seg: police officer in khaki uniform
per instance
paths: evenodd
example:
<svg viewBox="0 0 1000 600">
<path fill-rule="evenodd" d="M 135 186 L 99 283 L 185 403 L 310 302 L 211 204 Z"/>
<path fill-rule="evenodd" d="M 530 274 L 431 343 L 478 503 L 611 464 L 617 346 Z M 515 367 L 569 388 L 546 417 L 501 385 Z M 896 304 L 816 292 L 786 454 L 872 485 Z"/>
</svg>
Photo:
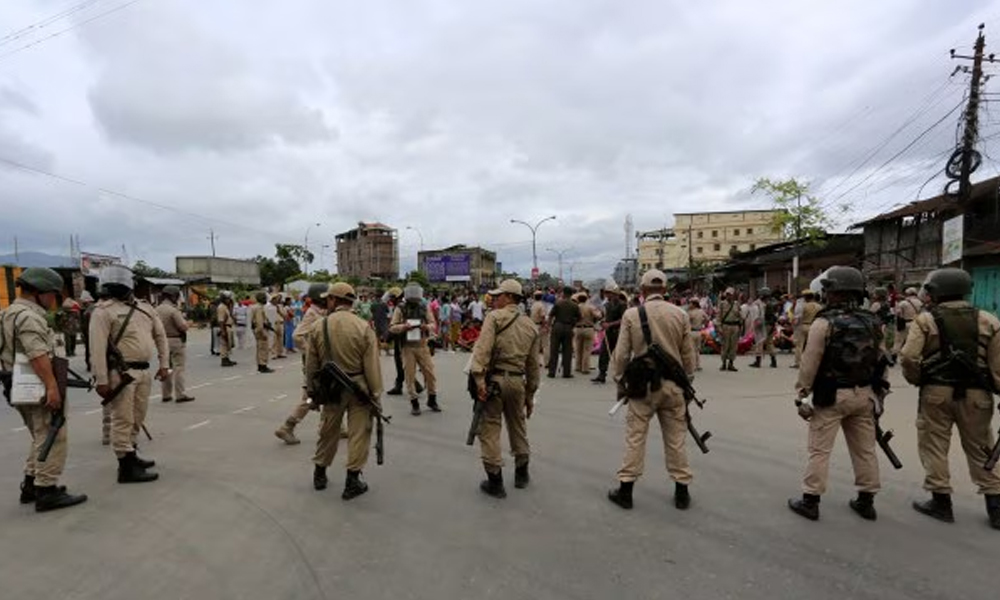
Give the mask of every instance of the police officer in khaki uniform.
<svg viewBox="0 0 1000 600">
<path fill-rule="evenodd" d="M 580 306 L 572 299 L 573 289 L 567 286 L 562 289 L 562 298 L 557 301 L 549 313 L 550 345 L 550 355 L 547 367 L 549 378 L 554 378 L 561 358 L 563 378 L 572 378 L 573 346 L 574 327 L 581 318 Z"/>
<path fill-rule="evenodd" d="M 533 293 L 533 300 L 530 312 L 530 317 L 538 329 L 541 336 L 540 349 L 542 364 L 547 364 L 549 360 L 549 341 L 548 312 L 545 302 L 543 300 L 543 293 L 540 289 Z"/>
<path fill-rule="evenodd" d="M 255 339 L 257 369 L 259 373 L 271 373 L 275 371 L 268 366 L 271 351 L 269 345 L 269 338 L 268 333 L 273 329 L 265 311 L 267 303 L 267 294 L 261 290 L 255 294 L 255 304 L 251 306 L 249 317 L 250 323 Z"/>
<path fill-rule="evenodd" d="M 735 299 L 735 289 L 727 288 L 724 294 L 724 299 L 720 301 L 715 325 L 721 331 L 722 343 L 721 355 L 722 363 L 719 370 L 735 372 L 739 370 L 733 365 L 737 352 L 737 347 L 742 325 L 742 321 L 739 304 Z"/>
<path fill-rule="evenodd" d="M 933 302 L 932 310 L 917 315 L 909 329 L 909 334 L 900 354 L 902 372 L 909 383 L 920 386 L 917 425 L 919 455 L 926 473 L 924 488 L 933 494 L 930 500 L 912 505 L 917 511 L 945 522 L 954 522 L 948 458 L 953 426 L 957 427 L 972 481 L 984 496 L 991 527 L 1000 530 L 1000 473 L 984 470 L 988 450 L 994 443 L 991 421 L 993 410 L 993 394 L 1000 390 L 1000 321 L 992 314 L 978 310 L 965 301 L 973 286 L 968 273 L 961 269 L 945 268 L 931 272 L 922 286 Z"/>
<path fill-rule="evenodd" d="M 693 478 L 685 448 L 687 431 L 686 416 L 686 403 L 681 388 L 671 381 L 663 380 L 659 390 L 649 390 L 644 398 L 629 401 L 625 436 L 626 450 L 622 465 L 617 474 L 619 487 L 608 492 L 608 498 L 624 509 L 632 509 L 634 483 L 644 472 L 645 448 L 650 422 L 654 416 L 658 419 L 662 433 L 667 469 L 675 484 L 674 504 L 678 509 L 686 510 L 690 505 L 689 485 Z M 651 269 L 642 274 L 641 285 L 645 301 L 642 306 L 646 314 L 652 342 L 657 344 L 667 353 L 681 363 L 689 378 L 693 378 L 695 367 L 695 356 L 690 340 L 690 320 L 684 309 L 665 301 L 667 277 L 661 270 Z M 614 380 L 619 384 L 619 397 L 624 397 L 624 376 L 628 362 L 648 352 L 648 347 L 644 338 L 639 306 L 627 309 L 622 319 L 622 328 L 612 360 Z"/>
<path fill-rule="evenodd" d="M 897 356 L 905 343 L 907 338 L 910 325 L 923 308 L 923 302 L 919 299 L 917 289 L 910 287 L 905 290 L 905 298 L 897 303 L 895 310 L 896 314 L 896 332 L 893 355 Z"/>
<path fill-rule="evenodd" d="M 589 374 L 594 339 L 596 335 L 595 325 L 602 315 L 600 311 L 588 302 L 588 294 L 580 291 L 574 298 L 580 309 L 580 317 L 574 328 L 574 346 L 576 361 L 576 371 L 584 375 Z"/>
<path fill-rule="evenodd" d="M 303 385 L 300 403 L 293 410 L 282 425 L 275 432 L 275 436 L 290 445 L 300 444 L 300 440 L 294 435 L 294 429 L 305 417 L 313 406 L 309 403 L 308 388 L 308 381 L 306 374 L 306 352 L 309 335 L 314 324 L 323 322 L 322 318 L 326 316 L 326 295 L 330 286 L 324 283 L 312 283 L 308 289 L 308 296 L 312 301 L 294 332 L 293 339 L 296 347 L 302 356 Z"/>
<path fill-rule="evenodd" d="M 171 402 L 174 398 L 174 390 L 177 394 L 176 403 L 183 403 L 196 400 L 185 393 L 186 343 L 188 325 L 182 313 L 177 306 L 180 290 L 177 286 L 169 285 L 164 287 L 162 293 L 163 299 L 155 309 L 163 325 L 168 342 L 169 354 L 169 362 L 172 373 L 162 380 L 162 402 Z"/>
<path fill-rule="evenodd" d="M 86 494 L 69 494 L 65 487 L 57 485 L 67 459 L 67 423 L 61 427 L 45 462 L 36 461 L 38 454 L 49 433 L 53 412 L 64 411 L 65 398 L 61 396 L 52 362 L 56 349 L 55 332 L 50 329 L 46 320 L 46 312 L 56 310 L 63 285 L 62 277 L 50 268 L 26 268 L 17 280 L 21 295 L 0 316 L 0 364 L 6 372 L 12 370 L 15 362 L 21 357 L 29 363 L 31 369 L 45 385 L 45 394 L 36 405 L 20 405 L 16 407 L 32 439 L 21 485 L 20 502 L 24 504 L 34 503 L 37 513 L 73 506 L 87 501 Z"/>
<path fill-rule="evenodd" d="M 503 462 L 501 448 L 501 419 L 506 422 L 510 448 L 515 460 L 515 487 L 521 489 L 528 487 L 530 446 L 527 437 L 526 420 L 532 415 L 535 393 L 538 387 L 540 370 L 537 357 L 540 342 L 538 329 L 529 318 L 522 317 L 518 309 L 523 293 L 521 284 L 512 279 L 502 281 L 498 288 L 488 292 L 493 299 L 492 310 L 486 315 L 481 334 L 473 348 L 470 372 L 476 383 L 480 402 L 485 402 L 479 434 L 482 458 L 487 477 L 480 485 L 481 491 L 498 499 L 506 496 L 502 472 Z M 491 382 L 498 386 L 498 394 L 490 396 L 488 390 Z"/>
<path fill-rule="evenodd" d="M 803 303 L 801 309 L 801 316 L 795 316 L 795 323 L 794 337 L 795 343 L 795 362 L 792 368 L 799 368 L 809 329 L 814 321 L 816 316 L 823 307 L 816 300 L 814 292 L 810 289 L 802 290 L 802 295 Z"/>
<path fill-rule="evenodd" d="M 225 290 L 220 293 L 220 300 L 217 310 L 216 317 L 219 328 L 221 367 L 229 367 L 236 366 L 237 362 L 230 360 L 230 355 L 232 348 L 232 339 L 235 329 L 236 322 L 232 312 L 234 301 L 233 295 L 231 291 Z"/>
<path fill-rule="evenodd" d="M 690 297 L 687 311 L 691 326 L 690 338 L 695 354 L 695 371 L 701 371 L 700 358 L 702 346 L 702 331 L 707 323 L 708 319 L 707 315 L 700 305 L 698 297 Z"/>
<path fill-rule="evenodd" d="M 809 422 L 809 459 L 803 483 L 803 497 L 790 499 L 788 503 L 791 510 L 810 520 L 818 520 L 820 497 L 826 490 L 830 458 L 839 428 L 843 430 L 859 490 L 857 498 L 850 501 L 849 506 L 864 519 L 874 521 L 877 517 L 873 498 L 880 488 L 878 460 L 876 454 L 875 413 L 881 411 L 881 400 L 872 388 L 879 375 L 881 361 L 885 360 L 882 336 L 875 316 L 860 307 L 865 290 L 864 279 L 859 270 L 836 265 L 819 277 L 828 307 L 817 315 L 810 328 L 798 375 L 796 404 L 800 415 Z M 801 401 L 811 394 L 813 398 L 812 405 Z"/>
<path fill-rule="evenodd" d="M 402 339 L 403 361 L 406 390 L 411 402 L 411 414 L 417 416 L 421 414 L 420 404 L 416 387 L 416 370 L 418 365 L 423 376 L 428 394 L 427 407 L 433 412 L 442 412 L 437 402 L 435 368 L 427 343 L 428 339 L 436 335 L 436 321 L 430 307 L 423 304 L 423 290 L 420 285 L 412 282 L 405 286 L 403 292 L 404 302 L 394 309 L 389 331 Z M 410 333 L 413 329 L 419 329 L 419 340 L 414 341 L 409 339 Z"/>
<path fill-rule="evenodd" d="M 327 304 L 329 315 L 317 321 L 310 329 L 306 349 L 306 375 L 309 382 L 327 361 L 333 361 L 368 393 L 377 404 L 383 389 L 380 367 L 378 341 L 374 330 L 351 310 L 356 297 L 354 290 L 349 284 L 339 282 L 329 286 L 322 298 Z M 318 490 L 326 489 L 328 482 L 326 471 L 336 455 L 341 437 L 341 424 L 346 412 L 349 432 L 346 482 L 341 498 L 349 500 L 366 492 L 369 486 L 360 478 L 368 457 L 373 425 L 373 416 L 366 402 L 343 390 L 338 403 L 323 405 L 314 465 L 313 487 Z"/>
<path fill-rule="evenodd" d="M 138 483 L 156 480 L 159 475 L 146 470 L 155 466 L 155 462 L 138 458 L 136 445 L 137 437 L 145 420 L 153 378 L 151 359 L 156 352 L 159 366 L 154 378 L 162 381 L 168 376 L 169 352 L 163 325 L 155 309 L 147 303 L 132 297 L 133 274 L 126 266 L 114 265 L 101 268 L 100 283 L 110 297 L 99 302 L 92 316 L 90 336 L 93 347 L 92 359 L 97 393 L 106 400 L 110 399 L 112 417 L 111 444 L 119 462 L 118 483 Z M 110 345 L 115 343 L 125 363 L 119 366 L 122 372 L 111 369 L 107 359 Z M 111 399 L 111 393 L 121 382 L 123 373 L 134 379 Z"/>
<path fill-rule="evenodd" d="M 285 310 L 283 304 L 283 299 L 281 294 L 274 294 L 271 299 L 271 302 L 277 315 L 272 324 L 273 331 L 272 352 L 272 357 L 276 359 L 282 359 L 287 357 L 284 345 L 284 320 Z"/>
</svg>

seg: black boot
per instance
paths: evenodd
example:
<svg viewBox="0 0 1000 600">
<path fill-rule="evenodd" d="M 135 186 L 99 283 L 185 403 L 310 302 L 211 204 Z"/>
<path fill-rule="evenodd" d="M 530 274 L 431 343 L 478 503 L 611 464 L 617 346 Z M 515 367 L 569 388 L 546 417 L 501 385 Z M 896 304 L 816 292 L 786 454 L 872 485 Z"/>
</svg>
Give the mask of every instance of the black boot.
<svg viewBox="0 0 1000 600">
<path fill-rule="evenodd" d="M 788 504 L 789 508 L 794 512 L 810 520 L 817 521 L 819 518 L 819 510 L 820 496 L 811 494 L 803 494 L 801 499 L 797 498 L 789 499 Z"/>
<path fill-rule="evenodd" d="M 347 471 L 347 475 L 345 483 L 345 487 L 342 496 L 342 500 L 350 500 L 367 492 L 368 490 L 368 485 L 360 479 L 361 471 Z"/>
<path fill-rule="evenodd" d="M 437 413 L 442 412 L 440 407 L 437 402 L 436 394 L 429 394 L 428 398 L 427 407 L 433 412 Z"/>
<path fill-rule="evenodd" d="M 606 383 L 606 373 L 602 372 L 600 372 L 596 377 L 591 380 L 593 383 L 597 383 L 602 384 Z"/>
<path fill-rule="evenodd" d="M 912 506 L 916 511 L 946 523 L 954 523 L 954 516 L 950 494 L 940 493 L 932 493 L 932 499 L 922 502 L 913 502 Z"/>
<path fill-rule="evenodd" d="M 135 452 L 131 452 L 120 458 L 119 457 L 118 483 L 141 483 L 154 481 L 158 479 L 158 474 L 154 473 L 148 473 L 138 465 L 136 458 Z"/>
<path fill-rule="evenodd" d="M 760 368 L 761 366 L 761 357 L 759 356 L 757 357 L 756 357 L 755 361 L 749 365 L 752 368 Z"/>
<path fill-rule="evenodd" d="M 138 456 L 138 446 L 134 444 L 134 452 L 136 456 L 136 462 L 140 468 L 145 469 L 153 468 L 156 464 L 154 460 L 145 460 Z"/>
<path fill-rule="evenodd" d="M 722 363 L 719 370 L 722 371 L 727 371 L 728 369 L 728 361 L 726 360 L 722 360 Z"/>
<path fill-rule="evenodd" d="M 727 371 L 732 372 L 738 372 L 738 369 L 736 368 L 733 360 L 730 360 L 728 366 Z"/>
<path fill-rule="evenodd" d="M 313 481 L 314 489 L 318 491 L 325 490 L 328 484 L 328 480 L 325 467 L 315 464 L 314 469 Z"/>
<path fill-rule="evenodd" d="M 75 495 L 67 493 L 66 488 L 62 486 L 35 487 L 36 495 L 35 508 L 36 512 L 46 512 L 69 507 L 83 503 L 89 498 L 84 494 Z"/>
<path fill-rule="evenodd" d="M 267 374 L 268 373 L 273 373 L 275 369 L 271 369 L 269 366 L 265 365 L 258 365 L 258 372 L 261 373 Z"/>
<path fill-rule="evenodd" d="M 874 507 L 874 498 L 875 494 L 870 492 L 859 492 L 857 498 L 850 500 L 849 504 L 850 508 L 865 520 L 874 521 L 877 519 L 877 513 Z"/>
<path fill-rule="evenodd" d="M 402 395 L 403 392 L 401 383 L 397 382 L 393 388 L 386 392 L 388 396 L 389 395 L 395 396 Z"/>
<path fill-rule="evenodd" d="M 990 525 L 992 528 L 1000 530 L 1000 495 L 992 494 L 986 494 L 985 499 Z"/>
<path fill-rule="evenodd" d="M 632 496 L 634 484 L 632 481 L 626 482 L 622 481 L 619 485 L 618 489 L 609 490 L 608 495 L 609 500 L 624 509 L 633 509 L 633 498 Z"/>
<path fill-rule="evenodd" d="M 20 504 L 29 504 L 36 501 L 36 489 L 34 483 L 34 476 L 29 475 L 25 475 L 24 480 L 20 486 Z"/>
<path fill-rule="evenodd" d="M 421 415 L 421 411 L 419 401 L 418 399 L 411 399 L 411 415 L 416 416 Z"/>
<path fill-rule="evenodd" d="M 224 367 L 230 367 L 235 366 L 238 364 L 236 362 L 231 360 L 227 357 L 228 358 L 222 358 L 221 361 L 221 366 Z"/>
<path fill-rule="evenodd" d="M 675 488 L 674 503 L 676 508 L 680 510 L 685 510 L 690 507 L 691 497 L 689 492 L 688 485 L 685 484 L 679 483 L 675 483 Z"/>
<path fill-rule="evenodd" d="M 777 368 L 777 365 L 776 356 L 772 355 L 771 357 L 770 355 L 770 367 L 773 368 Z"/>
<path fill-rule="evenodd" d="M 527 488 L 530 482 L 530 478 L 528 464 L 526 463 L 515 468 L 515 481 L 514 486 L 518 489 L 523 489 Z"/>
<path fill-rule="evenodd" d="M 506 498 L 506 493 L 503 481 L 502 471 L 498 471 L 496 474 L 486 470 L 487 479 L 482 481 L 479 488 L 488 495 L 497 498 Z"/>
<path fill-rule="evenodd" d="M 424 386 L 417 380 L 415 382 L 415 389 L 417 394 L 421 394 L 424 390 Z"/>
</svg>

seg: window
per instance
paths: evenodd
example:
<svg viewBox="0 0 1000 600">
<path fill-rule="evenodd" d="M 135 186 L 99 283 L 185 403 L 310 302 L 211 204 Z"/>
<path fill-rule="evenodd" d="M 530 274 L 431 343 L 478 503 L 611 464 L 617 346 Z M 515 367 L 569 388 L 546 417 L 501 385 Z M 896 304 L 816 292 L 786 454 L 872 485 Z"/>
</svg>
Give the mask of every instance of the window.
<svg viewBox="0 0 1000 600">
<path fill-rule="evenodd" d="M 740 235 L 740 229 L 734 229 L 734 237 L 736 237 Z"/>
<path fill-rule="evenodd" d="M 703 248 L 702 246 L 698 246 L 696 249 L 696 251 L 698 254 L 702 254 L 703 252 Z"/>
<path fill-rule="evenodd" d="M 716 253 L 717 252 L 721 250 L 721 248 L 720 244 L 717 243 L 713 245 L 713 249 Z"/>
<path fill-rule="evenodd" d="M 752 235 L 753 233 L 753 228 L 747 228 L 746 233 L 748 235 Z"/>
<path fill-rule="evenodd" d="M 754 251 L 756 248 L 756 244 L 751 243 L 749 246 L 750 251 Z"/>
<path fill-rule="evenodd" d="M 703 237 L 703 231 L 698 231 L 697 233 L 697 237 L 698 239 L 702 239 Z"/>
<path fill-rule="evenodd" d="M 738 249 L 736 245 L 732 245 L 730 248 L 730 252 L 733 253 L 738 251 Z"/>
<path fill-rule="evenodd" d="M 718 236 L 718 230 L 712 230 L 712 236 L 713 238 L 717 238 Z"/>
</svg>

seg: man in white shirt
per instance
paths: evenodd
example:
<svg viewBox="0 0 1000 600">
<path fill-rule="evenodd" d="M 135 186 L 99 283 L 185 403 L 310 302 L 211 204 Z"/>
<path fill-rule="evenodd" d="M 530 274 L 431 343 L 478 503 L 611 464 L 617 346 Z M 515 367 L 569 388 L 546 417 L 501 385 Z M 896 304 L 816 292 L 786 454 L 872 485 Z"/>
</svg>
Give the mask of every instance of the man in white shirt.
<svg viewBox="0 0 1000 600">
<path fill-rule="evenodd" d="M 484 319 L 484 304 L 478 296 L 476 298 L 469 306 L 472 318 L 482 323 Z"/>
</svg>

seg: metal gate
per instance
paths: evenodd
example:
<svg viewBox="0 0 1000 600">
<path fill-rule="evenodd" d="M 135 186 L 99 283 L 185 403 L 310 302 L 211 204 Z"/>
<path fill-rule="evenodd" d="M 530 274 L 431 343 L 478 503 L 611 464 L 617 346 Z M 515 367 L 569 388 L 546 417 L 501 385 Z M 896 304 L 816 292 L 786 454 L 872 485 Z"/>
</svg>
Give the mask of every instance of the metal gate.
<svg viewBox="0 0 1000 600">
<path fill-rule="evenodd" d="M 972 269 L 973 285 L 972 303 L 979 308 L 996 314 L 1000 314 L 1000 267 L 981 267 Z"/>
</svg>

